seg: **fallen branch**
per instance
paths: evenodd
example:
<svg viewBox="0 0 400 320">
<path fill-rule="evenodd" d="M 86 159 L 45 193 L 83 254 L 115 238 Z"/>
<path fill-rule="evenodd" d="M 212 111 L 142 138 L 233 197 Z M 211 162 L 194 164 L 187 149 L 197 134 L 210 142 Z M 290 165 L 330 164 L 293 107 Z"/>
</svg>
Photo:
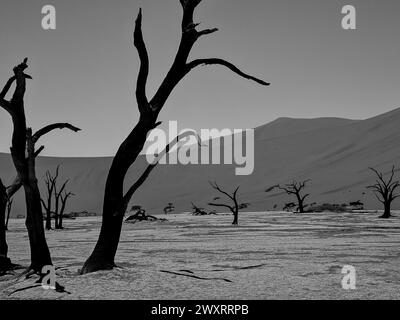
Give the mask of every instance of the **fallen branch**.
<svg viewBox="0 0 400 320">
<path fill-rule="evenodd" d="M 204 280 L 221 280 L 227 282 L 234 282 L 230 280 L 229 279 L 221 278 L 207 278 L 196 276 L 197 275 L 187 274 L 179 273 L 170 271 L 162 270 L 160 270 L 160 272 L 183 276 L 190 277 L 197 279 Z"/>
</svg>

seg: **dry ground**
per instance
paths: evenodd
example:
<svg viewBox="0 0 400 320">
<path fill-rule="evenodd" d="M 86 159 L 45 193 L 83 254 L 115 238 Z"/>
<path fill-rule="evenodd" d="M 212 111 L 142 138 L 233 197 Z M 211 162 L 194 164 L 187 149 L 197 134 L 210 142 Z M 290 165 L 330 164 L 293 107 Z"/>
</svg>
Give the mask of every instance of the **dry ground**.
<svg viewBox="0 0 400 320">
<path fill-rule="evenodd" d="M 11 280 L 11 276 L 0 277 L 0 298 L 5 299 L 400 299 L 400 218 L 396 217 L 389 220 L 378 219 L 376 213 L 339 213 L 298 214 L 277 212 L 241 213 L 239 228 L 230 225 L 232 219 L 231 215 L 205 216 L 201 217 L 184 214 L 168 215 L 169 222 L 142 222 L 134 224 L 125 224 L 116 260 L 121 268 L 110 271 L 78 276 L 77 272 L 95 244 L 100 226 L 100 218 L 82 218 L 74 221 L 66 220 L 66 231 L 48 231 L 47 238 L 57 270 L 58 280 L 72 294 L 61 294 L 38 287 L 11 294 L 16 289 L 32 285 L 34 280 Z M 10 256 L 14 262 L 27 266 L 29 262 L 28 238 L 22 220 L 13 220 L 10 224 L 11 230 L 8 234 Z M 341 287 L 343 265 L 353 265 L 357 271 L 356 290 L 345 291 Z M 184 275 L 171 274 L 162 271 L 179 273 Z"/>
</svg>

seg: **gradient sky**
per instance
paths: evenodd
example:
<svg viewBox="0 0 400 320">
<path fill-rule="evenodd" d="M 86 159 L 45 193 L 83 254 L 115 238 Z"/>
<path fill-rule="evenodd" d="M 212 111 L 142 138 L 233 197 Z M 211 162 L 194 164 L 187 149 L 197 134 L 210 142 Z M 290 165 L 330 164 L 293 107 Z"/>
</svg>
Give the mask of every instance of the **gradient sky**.
<svg viewBox="0 0 400 320">
<path fill-rule="evenodd" d="M 222 57 L 232 62 L 245 71 L 272 83 L 271 87 L 263 87 L 239 77 L 221 67 L 203 67 L 192 72 L 174 91 L 160 115 L 160 121 L 177 120 L 180 128 L 252 128 L 283 116 L 308 118 L 330 116 L 363 119 L 400 107 L 400 1 L 394 0 L 203 0 L 196 13 L 196 21 L 202 22 L 201 27 L 218 27 L 221 31 L 201 39 L 192 51 L 192 57 Z M 174 57 L 180 36 L 181 9 L 178 0 L 1 0 L 0 23 L 0 81 L 2 87 L 11 74 L 12 67 L 26 56 L 30 59 L 29 73 L 35 78 L 27 84 L 26 107 L 29 125 L 37 129 L 52 122 L 67 121 L 83 129 L 82 133 L 56 132 L 41 141 L 47 146 L 43 155 L 70 156 L 105 156 L 112 155 L 137 121 L 138 114 L 134 94 L 134 90 L 139 62 L 132 38 L 134 22 L 139 7 L 143 7 L 143 31 L 150 57 L 150 76 L 147 89 L 149 97 L 154 92 L 167 71 Z M 41 27 L 41 8 L 47 4 L 55 5 L 57 12 L 57 30 L 44 32 Z M 0 152 L 8 152 L 11 138 L 11 122 L 7 114 L 0 110 Z M 347 4 L 353 4 L 357 10 L 357 30 L 342 30 L 341 25 L 341 7 Z"/>
</svg>

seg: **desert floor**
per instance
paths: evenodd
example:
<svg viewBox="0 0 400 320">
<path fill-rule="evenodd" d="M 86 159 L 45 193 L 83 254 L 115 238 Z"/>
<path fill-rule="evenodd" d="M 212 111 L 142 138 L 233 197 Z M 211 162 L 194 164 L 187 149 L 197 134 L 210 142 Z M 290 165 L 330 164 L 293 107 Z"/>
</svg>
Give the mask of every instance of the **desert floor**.
<svg viewBox="0 0 400 320">
<path fill-rule="evenodd" d="M 186 213 L 167 216 L 169 222 L 140 222 L 133 224 L 125 223 L 116 260 L 120 267 L 112 271 L 94 273 L 82 276 L 76 274 L 95 244 L 100 227 L 101 218 L 83 218 L 65 221 L 66 230 L 48 232 L 47 237 L 57 271 L 57 279 L 71 294 L 61 293 L 37 287 L 13 293 L 17 289 L 33 285 L 35 279 L 18 279 L 14 276 L 7 275 L 0 278 L 0 299 L 7 299 L 400 299 L 400 217 L 395 217 L 389 220 L 377 219 L 378 213 L 339 213 L 298 214 L 278 212 L 241 213 L 238 227 L 231 226 L 232 216 L 223 214 L 214 216 L 192 216 Z M 12 220 L 8 234 L 9 254 L 13 262 L 26 266 L 29 264 L 29 250 L 27 234 L 22 220 Z M 344 290 L 341 285 L 342 277 L 341 271 L 345 264 L 357 268 L 356 290 Z M 207 279 L 199 279 L 189 276 L 194 276 Z"/>
</svg>

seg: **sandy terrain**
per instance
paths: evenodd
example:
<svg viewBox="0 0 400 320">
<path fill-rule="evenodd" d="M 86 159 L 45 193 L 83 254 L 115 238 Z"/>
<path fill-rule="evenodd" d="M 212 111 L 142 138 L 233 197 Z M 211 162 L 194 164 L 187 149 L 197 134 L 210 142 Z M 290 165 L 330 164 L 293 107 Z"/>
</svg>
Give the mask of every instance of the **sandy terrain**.
<svg viewBox="0 0 400 320">
<path fill-rule="evenodd" d="M 232 217 L 228 215 L 196 217 L 185 214 L 168 216 L 169 222 L 144 222 L 133 224 L 125 224 L 116 262 L 122 267 L 111 271 L 78 276 L 77 272 L 95 244 L 100 226 L 100 218 L 85 218 L 66 222 L 67 229 L 63 231 L 50 231 L 47 236 L 54 262 L 57 267 L 58 280 L 72 294 L 61 294 L 38 287 L 11 294 L 16 289 L 32 285 L 35 279 L 14 281 L 8 276 L 0 278 L 0 298 L 5 299 L 361 299 L 400 299 L 400 276 L 399 272 L 400 258 L 400 218 L 396 217 L 389 220 L 378 219 L 376 213 L 343 213 L 299 214 L 276 212 L 241 213 L 239 227 L 230 226 Z M 14 263 L 29 265 L 28 239 L 22 220 L 13 220 L 10 225 L 11 230 L 8 235 L 11 257 Z M 357 271 L 357 290 L 346 291 L 341 288 L 341 269 L 345 265 L 353 265 Z M 201 279 L 162 272 L 167 271 L 213 279 Z"/>
</svg>

